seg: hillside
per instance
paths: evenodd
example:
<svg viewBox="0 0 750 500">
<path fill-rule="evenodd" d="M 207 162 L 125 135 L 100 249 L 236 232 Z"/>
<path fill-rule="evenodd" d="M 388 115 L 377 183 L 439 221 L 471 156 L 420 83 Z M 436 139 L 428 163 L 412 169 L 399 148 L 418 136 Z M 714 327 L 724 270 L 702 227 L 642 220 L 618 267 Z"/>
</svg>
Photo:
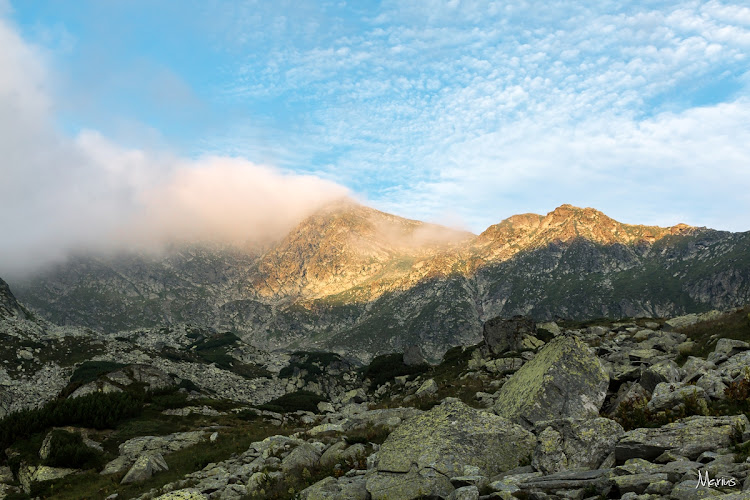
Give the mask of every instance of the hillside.
<svg viewBox="0 0 750 500">
<path fill-rule="evenodd" d="M 593 209 L 564 205 L 545 215 L 525 214 L 508 218 L 478 235 L 402 218 L 348 202 L 338 202 L 304 220 L 282 240 L 258 255 L 223 246 L 178 248 L 164 255 L 128 255 L 110 258 L 79 256 L 13 285 L 19 298 L 43 318 L 62 324 L 81 325 L 109 332 L 187 322 L 235 331 L 246 340 L 267 349 L 323 348 L 356 353 L 362 359 L 415 344 L 423 345 L 429 358 L 437 359 L 450 346 L 477 340 L 482 322 L 497 315 L 527 314 L 537 319 L 666 316 L 739 306 L 750 302 L 750 233 L 731 233 L 680 225 L 667 228 L 622 224 Z"/>
</svg>

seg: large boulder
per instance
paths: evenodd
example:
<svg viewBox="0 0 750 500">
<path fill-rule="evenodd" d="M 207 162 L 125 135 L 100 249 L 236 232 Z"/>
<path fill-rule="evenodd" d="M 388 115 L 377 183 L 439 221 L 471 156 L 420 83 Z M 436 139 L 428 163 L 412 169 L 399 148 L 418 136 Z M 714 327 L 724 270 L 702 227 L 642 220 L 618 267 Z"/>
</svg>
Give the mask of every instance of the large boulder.
<svg viewBox="0 0 750 500">
<path fill-rule="evenodd" d="M 394 430 L 382 445 L 377 455 L 377 462 L 367 481 L 367 489 L 374 500 L 391 499 L 407 500 L 426 496 L 447 497 L 454 489 L 449 478 L 463 475 L 465 466 L 477 467 L 480 475 L 491 476 L 516 467 L 523 461 L 528 460 L 536 444 L 536 438 L 522 427 L 495 415 L 468 407 L 458 399 L 448 398 L 428 412 L 410 419 Z"/>
<path fill-rule="evenodd" d="M 599 360 L 581 340 L 573 336 L 559 336 L 548 343 L 536 356 L 513 375 L 509 379 L 500 389 L 494 408 L 496 414 L 529 428 L 539 421 L 566 418 L 596 418 L 606 396 L 609 380 L 607 373 Z"/>
<path fill-rule="evenodd" d="M 415 366 L 427 364 L 427 360 L 425 358 L 419 345 L 409 345 L 405 350 L 403 357 L 403 363 L 408 366 Z"/>
<path fill-rule="evenodd" d="M 501 317 L 493 318 L 485 322 L 483 328 L 483 337 L 485 345 L 489 352 L 496 355 L 508 351 L 520 351 L 523 346 L 524 338 L 535 335 L 536 329 L 536 325 L 532 318 L 521 316 L 515 316 L 509 320 Z"/>
<path fill-rule="evenodd" d="M 534 452 L 532 463 L 536 469 L 546 474 L 550 474 L 571 469 L 597 469 L 614 451 L 616 443 L 624 433 L 624 429 L 616 422 L 607 418 L 597 418 L 595 419 L 565 419 L 538 423 L 535 430 L 538 437 L 538 444 Z"/>
<path fill-rule="evenodd" d="M 746 415 L 734 416 L 695 416 L 686 418 L 659 428 L 640 428 L 629 431 L 620 439 L 615 448 L 617 462 L 623 462 L 631 458 L 642 458 L 648 460 L 653 460 L 666 451 L 694 460 L 699 457 L 701 453 L 729 446 L 737 428 L 750 428 Z"/>
</svg>

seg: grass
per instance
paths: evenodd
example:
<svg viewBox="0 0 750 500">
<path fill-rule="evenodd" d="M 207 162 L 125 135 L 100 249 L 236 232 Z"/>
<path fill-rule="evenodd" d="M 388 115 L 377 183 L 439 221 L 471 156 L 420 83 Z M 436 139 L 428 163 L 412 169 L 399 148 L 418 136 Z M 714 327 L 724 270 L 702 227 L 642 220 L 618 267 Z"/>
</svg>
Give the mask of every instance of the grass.
<svg viewBox="0 0 750 500">
<path fill-rule="evenodd" d="M 750 305 L 724 315 L 712 320 L 700 322 L 680 330 L 696 343 L 691 354 L 694 356 L 704 357 L 714 350 L 717 342 L 721 338 L 735 339 L 750 342 Z"/>
<path fill-rule="evenodd" d="M 151 490 L 181 479 L 188 474 L 202 469 L 210 463 L 217 463 L 247 450 L 252 443 L 273 435 L 292 433 L 291 429 L 262 422 L 245 423 L 235 418 L 231 427 L 220 430 L 219 438 L 213 443 L 207 441 L 164 456 L 170 470 L 158 473 L 143 483 L 124 485 L 118 484 L 125 473 L 103 476 L 93 471 L 39 484 L 32 493 L 37 497 L 43 499 L 77 500 L 100 499 L 117 492 L 119 498 L 123 499 L 136 497 Z"/>
</svg>

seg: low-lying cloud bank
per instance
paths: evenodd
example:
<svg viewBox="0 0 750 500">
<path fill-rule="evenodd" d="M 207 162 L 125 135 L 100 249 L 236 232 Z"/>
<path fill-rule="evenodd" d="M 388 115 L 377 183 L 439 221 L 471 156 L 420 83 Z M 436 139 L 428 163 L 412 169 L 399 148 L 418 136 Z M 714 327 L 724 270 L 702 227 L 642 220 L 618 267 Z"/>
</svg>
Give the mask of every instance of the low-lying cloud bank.
<svg viewBox="0 0 750 500">
<path fill-rule="evenodd" d="M 166 243 L 204 240 L 241 245 L 263 244 L 282 236 L 301 220 L 324 204 L 349 194 L 346 188 L 318 177 L 292 174 L 237 158 L 213 157 L 186 159 L 163 153 L 127 149 L 113 143 L 95 131 L 83 131 L 71 139 L 58 131 L 54 122 L 55 109 L 43 52 L 25 42 L 11 25 L 0 17 L 0 124 L 0 217 L 3 221 L 0 237 L 0 276 L 16 276 L 79 251 L 156 250 Z"/>
</svg>

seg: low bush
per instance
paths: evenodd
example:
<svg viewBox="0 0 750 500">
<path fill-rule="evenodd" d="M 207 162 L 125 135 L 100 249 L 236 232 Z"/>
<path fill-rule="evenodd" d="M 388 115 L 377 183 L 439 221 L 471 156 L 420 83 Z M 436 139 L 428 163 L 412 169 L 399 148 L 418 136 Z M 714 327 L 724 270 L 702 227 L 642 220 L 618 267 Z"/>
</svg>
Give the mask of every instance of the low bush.
<svg viewBox="0 0 750 500">
<path fill-rule="evenodd" d="M 70 380 L 70 384 L 82 385 L 97 380 L 100 376 L 126 366 L 125 364 L 108 361 L 86 361 L 79 365 L 72 375 Z"/>
<path fill-rule="evenodd" d="M 406 365 L 403 361 L 403 354 L 397 353 L 376 356 L 366 368 L 365 366 L 363 375 L 371 380 L 371 387 L 377 387 L 387 382 L 394 380 L 397 376 L 422 374 L 429 370 L 429 365 L 420 365 L 412 366 Z"/>
<path fill-rule="evenodd" d="M 101 469 L 104 465 L 104 453 L 89 447 L 84 443 L 81 435 L 77 433 L 72 433 L 61 430 L 54 430 L 51 435 L 49 456 L 45 459 L 44 464 L 48 466 L 81 469 Z"/>
<path fill-rule="evenodd" d="M 55 400 L 49 402 L 40 408 L 24 410 L 9 414 L 0 420 L 0 450 L 4 450 L 18 440 L 27 438 L 33 434 L 41 432 L 53 427 L 73 426 L 90 427 L 98 429 L 113 428 L 119 421 L 139 415 L 143 410 L 143 398 L 126 392 L 108 394 L 96 393 L 72 399 Z"/>
<path fill-rule="evenodd" d="M 280 413 L 291 412 L 302 410 L 318 413 L 317 404 L 325 400 L 323 397 L 315 393 L 308 391 L 300 390 L 280 397 L 265 404 L 257 406 L 258 409 L 272 411 Z"/>
</svg>

